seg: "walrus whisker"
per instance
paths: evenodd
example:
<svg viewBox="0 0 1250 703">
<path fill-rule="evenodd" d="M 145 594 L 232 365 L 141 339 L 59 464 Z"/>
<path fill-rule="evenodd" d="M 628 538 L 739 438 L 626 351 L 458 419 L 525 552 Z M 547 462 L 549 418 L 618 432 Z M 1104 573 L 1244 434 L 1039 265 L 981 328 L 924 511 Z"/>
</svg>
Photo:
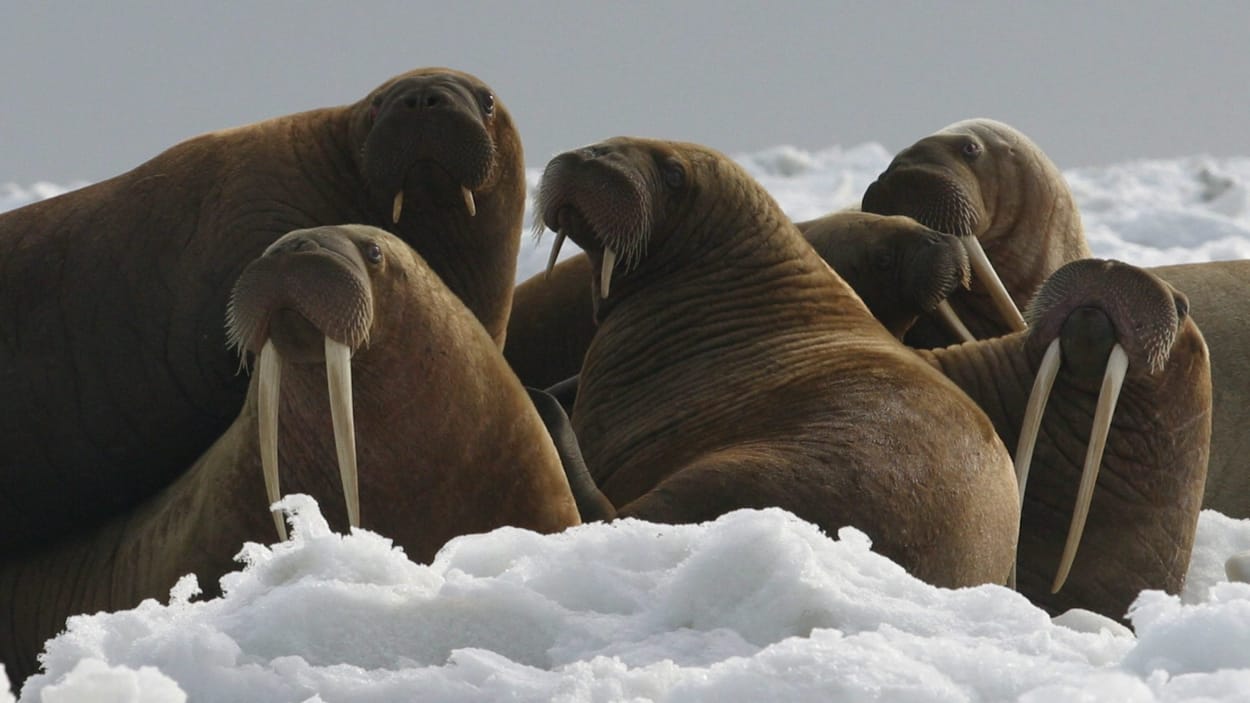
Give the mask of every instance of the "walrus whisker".
<svg viewBox="0 0 1250 703">
<path fill-rule="evenodd" d="M 1244 551 L 1236 554 L 1229 558 L 1225 564 L 1225 570 L 1226 576 L 1230 582 L 1235 582 L 1250 583 L 1250 551 Z"/>
<path fill-rule="evenodd" d="M 1029 471 L 1041 422 L 1051 390 L 1061 364 L 1060 340 L 1056 338 L 1049 345 L 1039 366 L 1033 387 L 1028 400 L 1014 459 L 1021 511 L 1023 507 Z M 1016 588 L 1016 573 L 1017 565 L 1014 563 L 1007 584 L 1012 588 Z"/>
<path fill-rule="evenodd" d="M 262 467 L 268 502 L 270 507 L 280 499 L 280 487 L 278 469 L 277 437 L 282 359 L 272 341 L 266 341 L 259 355 L 257 375 L 258 391 L 258 436 Z M 280 541 L 286 541 L 287 535 L 285 523 L 281 511 L 271 510 Z"/>
<path fill-rule="evenodd" d="M 1111 349 L 1097 405 L 1084 467 L 1065 548 L 1051 591 L 1056 594 L 1063 586 L 1075 557 L 1084 528 L 1113 414 L 1128 367 L 1128 357 L 1122 346 L 1118 343 Z"/>
<path fill-rule="evenodd" d="M 357 461 L 355 440 L 351 374 L 351 349 L 327 336 L 325 340 L 325 354 L 328 386 L 336 452 L 350 526 L 360 527 Z"/>
<path fill-rule="evenodd" d="M 961 342 L 965 342 L 976 341 L 976 338 L 964 324 L 952 307 L 948 300 L 944 300 L 937 304 L 935 311 L 939 317 L 949 330 L 959 338 Z"/>
<path fill-rule="evenodd" d="M 473 192 L 466 186 L 461 186 L 462 193 L 467 212 L 470 217 L 476 217 L 476 206 Z"/>
<path fill-rule="evenodd" d="M 559 254 L 566 237 L 562 232 L 556 232 L 556 236 L 548 260 L 544 275 L 544 280 L 548 280 L 557 262 Z"/>
<path fill-rule="evenodd" d="M 610 285 L 616 260 L 616 254 L 614 250 L 610 248 L 604 248 L 600 279 L 600 289 L 601 297 L 605 299 L 609 296 Z"/>
<path fill-rule="evenodd" d="M 960 237 L 968 254 L 970 263 L 974 272 L 987 287 L 995 304 L 1011 331 L 1021 331 L 1027 329 L 1027 324 L 1011 297 L 1004 284 L 990 262 L 979 240 L 974 236 Z"/>
<path fill-rule="evenodd" d="M 404 194 L 403 190 L 401 188 L 396 194 L 393 201 L 392 212 L 392 224 L 398 223 L 403 208 Z"/>
</svg>

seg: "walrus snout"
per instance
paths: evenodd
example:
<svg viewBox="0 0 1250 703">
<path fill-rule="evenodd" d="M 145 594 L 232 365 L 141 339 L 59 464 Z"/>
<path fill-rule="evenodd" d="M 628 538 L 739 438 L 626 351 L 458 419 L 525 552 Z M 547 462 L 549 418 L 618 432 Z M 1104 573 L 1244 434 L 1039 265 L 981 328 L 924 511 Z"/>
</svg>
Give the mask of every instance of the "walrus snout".
<svg viewBox="0 0 1250 703">
<path fill-rule="evenodd" d="M 499 172 L 492 129 L 496 116 L 502 109 L 491 90 L 466 76 L 447 71 L 406 76 L 383 88 L 371 101 L 370 111 L 372 123 L 362 149 L 364 173 L 379 200 L 391 206 L 391 222 L 399 223 L 406 199 L 414 193 L 405 193 L 411 181 L 419 181 L 428 187 L 434 182 L 436 192 L 418 194 L 436 202 L 460 200 L 468 217 L 476 216 L 475 192 L 489 188 Z M 436 168 L 421 171 L 435 171 L 434 177 L 417 179 L 412 172 L 427 163 Z"/>
<path fill-rule="evenodd" d="M 651 235 L 652 217 L 651 172 L 645 172 L 635 154 L 625 146 L 609 140 L 565 152 L 553 158 L 544 170 L 539 189 L 535 210 L 534 232 L 539 235 L 544 226 L 557 234 L 547 270 L 553 266 L 566 236 L 587 252 L 599 274 L 595 278 L 596 299 L 608 298 L 614 272 L 626 273 L 640 262 Z"/>
<path fill-rule="evenodd" d="M 233 288 L 227 310 L 227 337 L 231 345 L 243 352 L 258 354 L 271 337 L 284 346 L 284 354 L 295 361 L 305 357 L 320 361 L 320 339 L 328 337 L 355 350 L 367 342 L 373 315 L 373 299 L 365 262 L 353 241 L 334 227 L 292 231 L 275 242 L 261 256 L 246 267 Z M 283 330 L 275 335 L 275 324 Z"/>
</svg>

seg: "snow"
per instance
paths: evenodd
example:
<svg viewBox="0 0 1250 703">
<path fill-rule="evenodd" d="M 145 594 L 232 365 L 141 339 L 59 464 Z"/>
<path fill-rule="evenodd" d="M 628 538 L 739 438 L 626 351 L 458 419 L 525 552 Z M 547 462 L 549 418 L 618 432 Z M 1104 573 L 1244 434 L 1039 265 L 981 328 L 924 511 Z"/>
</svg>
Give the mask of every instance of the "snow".
<svg viewBox="0 0 1250 703">
<path fill-rule="evenodd" d="M 715 701 L 1250 700 L 1250 584 L 1227 582 L 1223 564 L 1231 554 L 1250 549 L 1250 521 L 1202 512 L 1187 585 L 1180 596 L 1144 591 L 1128 614 L 1133 630 L 1091 613 L 1073 612 L 1052 620 L 1009 589 L 993 586 L 946 591 L 918 581 L 872 550 L 866 536 L 850 527 L 830 536 L 780 510 L 739 511 L 702 525 L 664 526 L 629 520 L 581 527 L 547 537 L 512 528 L 455 539 L 428 565 L 413 564 L 384 537 L 362 529 L 345 536 L 330 532 L 310 498 L 289 495 L 293 540 L 277 545 L 241 545 L 239 570 L 223 578 L 224 597 L 201 601 L 194 578 L 183 578 L 165 604 L 149 600 L 130 611 L 77 616 L 46 646 L 45 672 L 27 681 L 20 701 L 497 701 Z M 1196 157 L 1067 170 L 1095 254 L 1145 265 L 1250 257 L 1250 158 Z M 891 157 L 879 144 L 807 152 L 785 146 L 737 157 L 797 220 L 853 204 Z M 57 185 L 42 183 L 30 186 L 0 185 L 0 211 L 64 191 Z M 551 239 L 524 246 L 518 278 L 541 271 Z M 10 701 L 7 683 L 0 679 L 0 703 Z M 529 169 L 531 189 L 542 169 Z"/>
</svg>

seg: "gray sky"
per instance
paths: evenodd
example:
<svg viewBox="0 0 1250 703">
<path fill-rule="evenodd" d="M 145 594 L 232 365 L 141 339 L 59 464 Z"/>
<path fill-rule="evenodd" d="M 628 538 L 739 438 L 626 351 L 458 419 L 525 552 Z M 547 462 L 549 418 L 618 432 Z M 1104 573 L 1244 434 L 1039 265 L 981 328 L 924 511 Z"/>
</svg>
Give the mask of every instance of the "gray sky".
<svg viewBox="0 0 1250 703">
<path fill-rule="evenodd" d="M 734 154 L 780 144 L 812 148 L 877 141 L 894 151 L 957 119 L 984 115 L 1006 121 L 1030 135 L 1063 167 L 1098 165 L 1136 157 L 1250 154 L 1250 2 L 790 2 L 746 3 L 724 0 L 649 2 L 417 2 L 15 2 L 0 11 L 0 182 L 96 180 L 127 170 L 176 142 L 199 133 L 305 109 L 354 101 L 392 75 L 417 66 L 447 65 L 474 73 L 492 85 L 519 124 L 529 164 L 539 166 L 558 151 L 619 134 L 691 140 Z"/>
</svg>

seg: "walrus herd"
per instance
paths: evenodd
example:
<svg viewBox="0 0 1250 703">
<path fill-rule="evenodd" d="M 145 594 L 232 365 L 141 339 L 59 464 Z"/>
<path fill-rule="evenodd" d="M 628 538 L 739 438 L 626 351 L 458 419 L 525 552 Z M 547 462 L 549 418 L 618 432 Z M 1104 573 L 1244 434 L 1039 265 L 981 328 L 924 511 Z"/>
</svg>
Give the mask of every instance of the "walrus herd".
<svg viewBox="0 0 1250 703">
<path fill-rule="evenodd" d="M 760 185 L 728 157 L 698 144 L 620 137 L 561 153 L 546 166 L 535 203 L 534 230 L 556 233 L 549 271 L 514 285 L 526 195 L 521 138 L 499 96 L 475 76 L 442 67 L 397 75 L 350 105 L 304 112 L 192 138 L 115 178 L 0 215 L 0 656 L 15 683 L 35 672 L 41 647 L 74 613 L 130 608 L 195 572 L 211 597 L 242 543 L 286 538 L 284 521 L 270 506 L 285 492 L 312 494 L 333 526 L 375 529 L 424 562 L 452 537 L 508 525 L 546 532 L 619 516 L 673 523 L 705 521 L 736 508 L 783 507 L 830 532 L 851 524 L 915 576 L 944 587 L 1007 582 L 1052 614 L 1079 607 L 1120 618 L 1143 587 L 1180 591 L 1202 506 L 1249 518 L 1250 389 L 1246 331 L 1250 261 L 1144 269 L 1091 257 L 1073 198 L 1057 168 L 1024 134 L 991 119 L 959 122 L 903 150 L 864 194 L 862 208 L 794 224 Z M 565 240 L 584 252 L 555 264 Z"/>
</svg>

